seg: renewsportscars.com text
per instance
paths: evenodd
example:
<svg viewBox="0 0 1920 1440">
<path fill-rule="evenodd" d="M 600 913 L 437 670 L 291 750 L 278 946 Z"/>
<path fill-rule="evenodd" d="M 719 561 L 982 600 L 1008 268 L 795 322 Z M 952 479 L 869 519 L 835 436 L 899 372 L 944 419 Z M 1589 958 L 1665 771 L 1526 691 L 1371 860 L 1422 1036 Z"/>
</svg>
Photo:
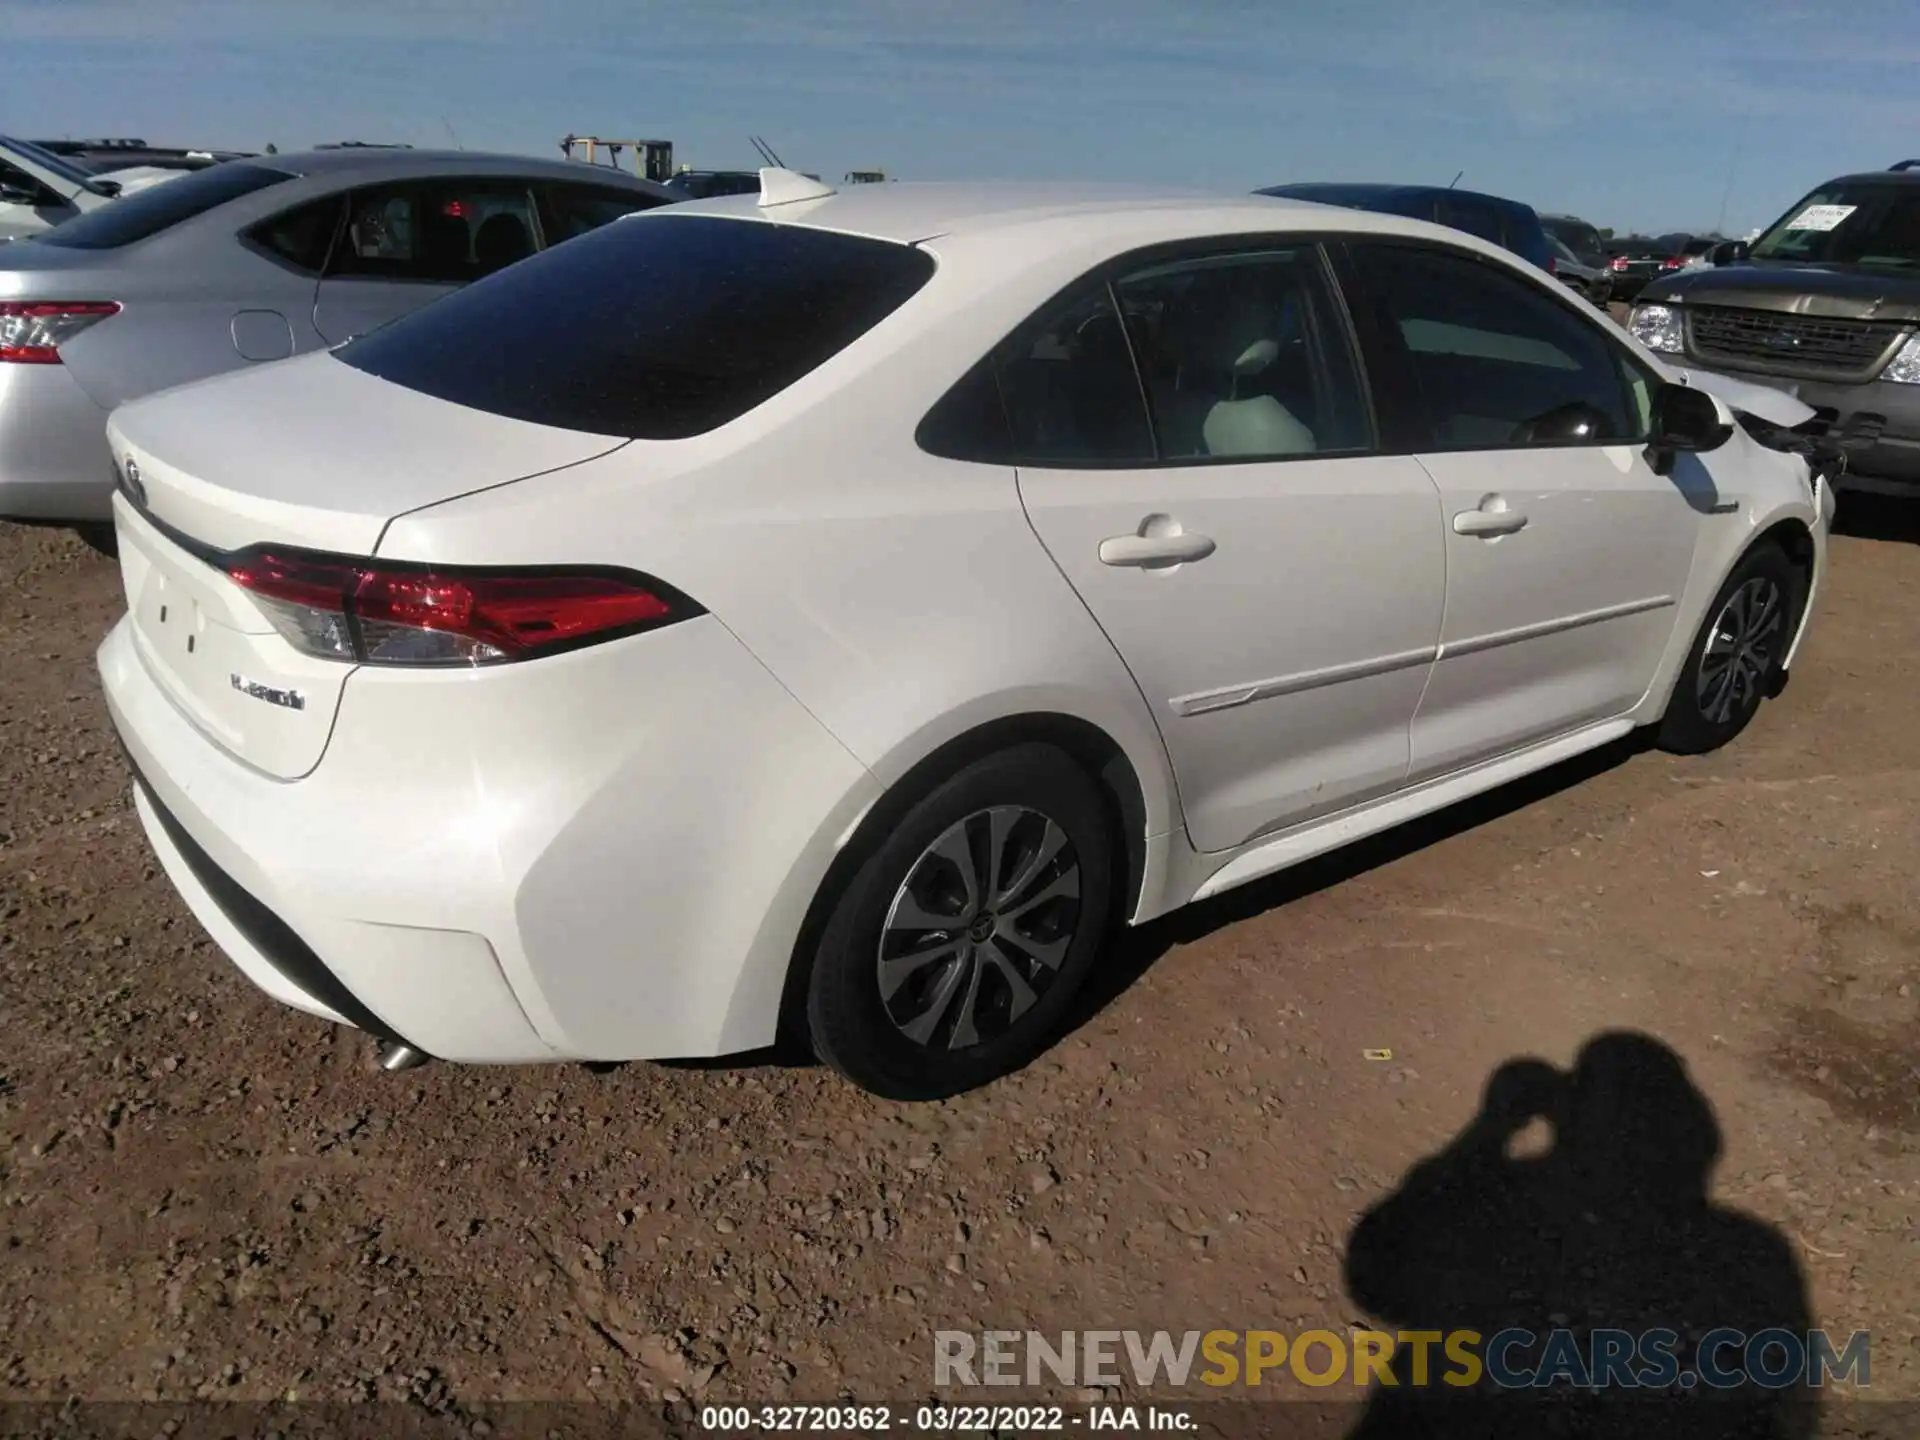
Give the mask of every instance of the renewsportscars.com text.
<svg viewBox="0 0 1920 1440">
<path fill-rule="evenodd" d="M 1502 1389 L 1629 1388 L 1660 1390 L 1821 1387 L 1840 1381 L 1862 1387 L 1870 1384 L 1870 1334 L 1856 1330 L 1839 1343 L 1825 1331 L 1711 1329 L 1692 1343 L 1671 1329 L 1536 1330 L 1513 1328 L 1486 1335 L 1474 1330 L 1431 1331 L 1307 1330 L 1293 1335 L 1273 1330 L 1020 1332 L 1007 1330 L 934 1332 L 935 1387 L 1063 1385 L 1097 1387 L 1121 1384 L 1124 1370 L 1137 1387 L 1254 1387 L 1275 1384 L 1470 1388 L 1489 1384 Z"/>
</svg>

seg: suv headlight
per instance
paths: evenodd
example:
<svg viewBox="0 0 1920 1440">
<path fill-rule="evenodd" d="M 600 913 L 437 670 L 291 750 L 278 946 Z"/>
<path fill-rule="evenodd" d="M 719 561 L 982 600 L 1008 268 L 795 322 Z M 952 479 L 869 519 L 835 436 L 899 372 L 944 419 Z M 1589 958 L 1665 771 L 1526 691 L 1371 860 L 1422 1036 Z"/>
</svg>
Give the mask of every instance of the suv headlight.
<svg viewBox="0 0 1920 1440">
<path fill-rule="evenodd" d="M 1651 351 L 1678 354 L 1684 351 L 1683 331 L 1681 312 L 1676 308 L 1661 304 L 1648 304 L 1635 307 L 1630 318 L 1631 333 Z"/>
<path fill-rule="evenodd" d="M 1897 383 L 1910 384 L 1920 384 L 1920 334 L 1911 335 L 1882 373 L 1880 378 Z"/>
</svg>

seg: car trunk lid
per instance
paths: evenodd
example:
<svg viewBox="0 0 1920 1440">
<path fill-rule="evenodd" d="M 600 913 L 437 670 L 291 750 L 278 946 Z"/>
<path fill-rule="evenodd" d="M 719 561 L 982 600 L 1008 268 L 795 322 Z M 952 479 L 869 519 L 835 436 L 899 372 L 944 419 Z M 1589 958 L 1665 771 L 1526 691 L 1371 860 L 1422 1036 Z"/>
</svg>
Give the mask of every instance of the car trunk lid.
<svg viewBox="0 0 1920 1440">
<path fill-rule="evenodd" d="M 322 355 L 272 366 L 135 403 L 116 412 L 108 431 L 122 479 L 115 500 L 122 577 L 136 649 L 156 685 L 203 735 L 247 765 L 279 779 L 298 779 L 320 763 L 352 663 L 305 654 L 280 634 L 258 601 L 226 573 L 234 552 L 260 545 L 369 556 L 391 517 L 427 504 L 583 462 L 625 442 L 504 420 L 389 386 Z"/>
<path fill-rule="evenodd" d="M 586 462 L 628 443 L 624 439 L 552 428 L 472 410 L 379 380 L 322 353 L 194 383 L 116 409 L 108 427 L 115 463 L 133 462 L 146 514 L 197 542 L 223 551 L 270 541 L 348 555 L 371 555 L 387 522 L 398 514 L 496 485 Z"/>
</svg>

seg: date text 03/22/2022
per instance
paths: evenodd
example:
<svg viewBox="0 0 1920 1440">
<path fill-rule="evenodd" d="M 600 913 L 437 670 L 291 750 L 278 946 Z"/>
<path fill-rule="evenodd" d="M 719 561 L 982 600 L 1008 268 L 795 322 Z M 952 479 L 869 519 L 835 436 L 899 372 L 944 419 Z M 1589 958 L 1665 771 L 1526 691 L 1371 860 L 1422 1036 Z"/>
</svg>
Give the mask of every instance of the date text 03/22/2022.
<svg viewBox="0 0 1920 1440">
<path fill-rule="evenodd" d="M 922 1405 L 915 1407 L 843 1405 L 707 1406 L 699 1414 L 701 1429 L 717 1433 L 759 1433 L 789 1431 L 800 1433 L 882 1433 L 894 1430 L 911 1433 L 1048 1433 L 1078 1429 L 1177 1433 L 1194 1429 L 1192 1417 L 1182 1408 L 1141 1404 L 1106 1403 L 1075 1407 L 1052 1405 Z"/>
</svg>

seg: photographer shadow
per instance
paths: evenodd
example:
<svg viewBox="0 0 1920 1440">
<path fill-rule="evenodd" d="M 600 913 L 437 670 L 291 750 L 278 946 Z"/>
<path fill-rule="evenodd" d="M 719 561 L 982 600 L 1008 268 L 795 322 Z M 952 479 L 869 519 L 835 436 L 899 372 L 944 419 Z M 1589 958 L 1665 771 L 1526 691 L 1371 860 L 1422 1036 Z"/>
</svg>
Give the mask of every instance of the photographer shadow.
<svg viewBox="0 0 1920 1440">
<path fill-rule="evenodd" d="M 1594 1440 L 1808 1440 L 1818 1429 L 1809 1389 L 1702 1385 L 1640 1386 L 1515 1388 L 1514 1374 L 1553 1372 L 1552 1330 L 1572 1331 L 1576 1342 L 1559 1351 L 1593 1359 L 1592 1331 L 1676 1331 L 1676 1372 L 1693 1373 L 1699 1338 L 1723 1326 L 1749 1334 L 1780 1328 L 1804 1338 L 1811 1323 L 1806 1285 L 1796 1257 L 1783 1235 L 1751 1216 L 1713 1205 L 1707 1190 L 1722 1142 L 1714 1112 L 1674 1050 L 1644 1034 L 1610 1033 L 1590 1039 L 1570 1072 L 1533 1058 L 1508 1062 L 1491 1076 L 1479 1114 L 1448 1147 L 1416 1166 L 1396 1191 L 1362 1217 L 1349 1239 L 1345 1274 L 1352 1300 L 1391 1331 L 1478 1331 L 1484 1358 L 1499 1332 L 1521 1327 L 1542 1339 L 1503 1346 L 1507 1385 L 1487 1373 L 1473 1386 L 1443 1383 L 1451 1366 L 1438 1342 L 1428 1347 L 1426 1384 L 1418 1384 L 1413 1349 L 1403 1343 L 1393 1353 L 1393 1386 L 1375 1378 L 1366 1412 L 1347 1440 L 1553 1440 L 1562 1436 Z M 1741 1350 L 1715 1347 L 1720 1366 L 1737 1365 Z"/>
</svg>

